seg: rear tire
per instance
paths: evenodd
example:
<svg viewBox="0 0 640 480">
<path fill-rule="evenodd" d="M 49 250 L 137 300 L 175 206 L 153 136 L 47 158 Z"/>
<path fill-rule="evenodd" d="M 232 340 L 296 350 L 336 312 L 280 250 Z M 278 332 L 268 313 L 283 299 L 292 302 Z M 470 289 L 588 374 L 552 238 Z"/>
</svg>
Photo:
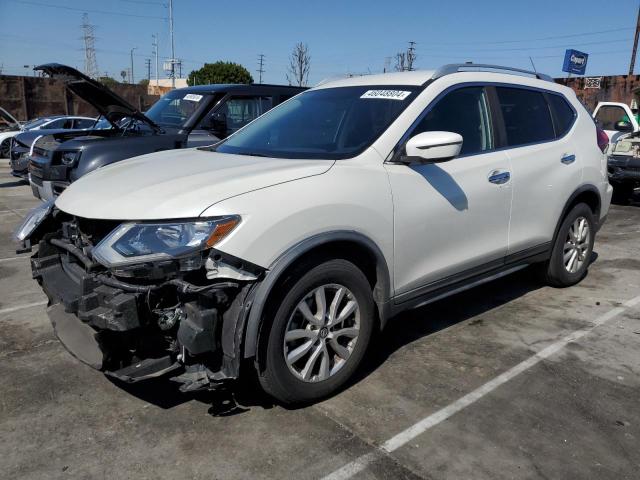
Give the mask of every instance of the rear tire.
<svg viewBox="0 0 640 480">
<path fill-rule="evenodd" d="M 278 305 L 274 306 L 275 314 L 269 329 L 261 334 L 263 356 L 259 370 L 260 383 L 266 392 L 281 402 L 287 404 L 297 404 L 314 402 L 333 394 L 349 380 L 361 362 L 369 344 L 375 322 L 374 317 L 375 311 L 371 287 L 365 275 L 351 262 L 340 259 L 333 259 L 320 264 L 303 274 L 296 275 L 286 287 L 287 291 Z"/>
<path fill-rule="evenodd" d="M 586 275 L 591 258 L 596 230 L 593 213 L 589 206 L 583 203 L 579 203 L 571 209 L 560 226 L 552 251 L 550 259 L 543 266 L 542 270 L 544 282 L 555 287 L 568 287 L 580 282 Z"/>
</svg>

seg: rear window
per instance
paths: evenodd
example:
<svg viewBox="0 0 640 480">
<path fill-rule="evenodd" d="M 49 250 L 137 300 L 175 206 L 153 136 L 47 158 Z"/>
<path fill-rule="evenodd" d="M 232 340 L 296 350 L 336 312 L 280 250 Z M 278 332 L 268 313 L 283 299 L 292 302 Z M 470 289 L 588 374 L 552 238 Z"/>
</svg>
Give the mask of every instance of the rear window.
<svg viewBox="0 0 640 480">
<path fill-rule="evenodd" d="M 508 146 L 516 146 L 553 140 L 555 136 L 553 125 L 549 108 L 544 96 L 541 92 L 525 89 L 505 87 L 497 87 L 496 90 L 505 125 Z"/>
<path fill-rule="evenodd" d="M 575 113 L 566 100 L 561 95 L 549 94 L 548 97 L 552 110 L 554 113 L 554 121 L 556 128 L 556 137 L 559 138 L 565 135 L 571 128 L 574 122 L 575 117 Z"/>
</svg>

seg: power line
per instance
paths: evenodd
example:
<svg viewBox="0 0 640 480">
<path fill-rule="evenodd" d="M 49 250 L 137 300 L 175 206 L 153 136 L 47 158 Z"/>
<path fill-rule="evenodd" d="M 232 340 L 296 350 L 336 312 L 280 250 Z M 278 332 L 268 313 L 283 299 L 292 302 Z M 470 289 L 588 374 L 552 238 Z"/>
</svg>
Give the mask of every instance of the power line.
<svg viewBox="0 0 640 480">
<path fill-rule="evenodd" d="M 491 41 L 457 42 L 427 42 L 432 45 L 444 45 L 459 46 L 472 44 L 475 45 L 483 44 L 487 45 L 496 44 L 521 43 L 526 42 L 552 40 L 556 39 L 573 38 L 583 36 L 589 36 L 623 31 L 628 30 L 634 30 L 634 27 L 625 27 L 621 28 L 618 28 L 606 30 L 585 32 L 579 33 L 533 38 L 523 39 L 517 40 L 513 39 L 509 40 Z"/>
<path fill-rule="evenodd" d="M 262 81 L 263 73 L 265 72 L 263 68 L 265 55 L 263 54 L 259 54 L 259 67 L 257 71 L 259 74 L 259 82 L 261 85 Z"/>
<path fill-rule="evenodd" d="M 143 15 L 124 13 L 112 11 L 96 10 L 92 10 L 81 8 L 77 8 L 60 5 L 50 4 L 27 0 L 10 0 L 19 4 L 53 8 L 74 11 L 78 11 L 82 12 L 103 14 L 110 15 L 132 17 L 138 18 L 142 18 L 157 19 L 166 20 L 166 17 Z"/>
</svg>

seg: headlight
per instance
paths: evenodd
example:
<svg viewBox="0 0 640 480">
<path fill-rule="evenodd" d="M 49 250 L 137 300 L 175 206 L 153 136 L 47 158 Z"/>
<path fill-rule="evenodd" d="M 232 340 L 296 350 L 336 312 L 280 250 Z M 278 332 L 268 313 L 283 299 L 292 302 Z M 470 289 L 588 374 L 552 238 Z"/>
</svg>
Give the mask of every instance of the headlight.
<svg viewBox="0 0 640 480">
<path fill-rule="evenodd" d="M 92 251 L 94 259 L 109 268 L 145 262 L 150 262 L 186 258 L 213 246 L 229 234 L 237 225 L 240 221 L 240 216 L 227 216 L 197 221 L 150 223 L 126 223 L 119 226 L 100 242 Z M 196 263 L 192 268 L 199 268 L 200 264 Z M 189 267 L 184 269 L 193 269 Z"/>
<path fill-rule="evenodd" d="M 72 165 L 79 160 L 81 153 L 81 151 L 63 151 L 60 155 L 60 159 L 61 163 L 68 166 Z"/>
<path fill-rule="evenodd" d="M 32 209 L 25 217 L 23 221 L 20 225 L 14 232 L 13 237 L 16 242 L 21 243 L 28 239 L 35 230 L 50 213 L 53 207 L 54 203 L 53 201 L 47 201 Z"/>
</svg>

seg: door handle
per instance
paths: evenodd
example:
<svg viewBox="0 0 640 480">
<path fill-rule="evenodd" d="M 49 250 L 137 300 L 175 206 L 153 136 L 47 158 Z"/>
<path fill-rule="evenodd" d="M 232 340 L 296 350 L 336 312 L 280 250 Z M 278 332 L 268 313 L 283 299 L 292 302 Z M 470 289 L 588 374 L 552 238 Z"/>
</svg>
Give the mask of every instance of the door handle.
<svg viewBox="0 0 640 480">
<path fill-rule="evenodd" d="M 561 159 L 561 163 L 568 165 L 574 162 L 576 158 L 574 154 L 564 154 Z"/>
<path fill-rule="evenodd" d="M 488 181 L 491 183 L 500 185 L 501 184 L 507 183 L 510 179 L 510 172 L 506 171 L 499 171 L 497 170 L 492 172 L 488 178 Z"/>
</svg>

